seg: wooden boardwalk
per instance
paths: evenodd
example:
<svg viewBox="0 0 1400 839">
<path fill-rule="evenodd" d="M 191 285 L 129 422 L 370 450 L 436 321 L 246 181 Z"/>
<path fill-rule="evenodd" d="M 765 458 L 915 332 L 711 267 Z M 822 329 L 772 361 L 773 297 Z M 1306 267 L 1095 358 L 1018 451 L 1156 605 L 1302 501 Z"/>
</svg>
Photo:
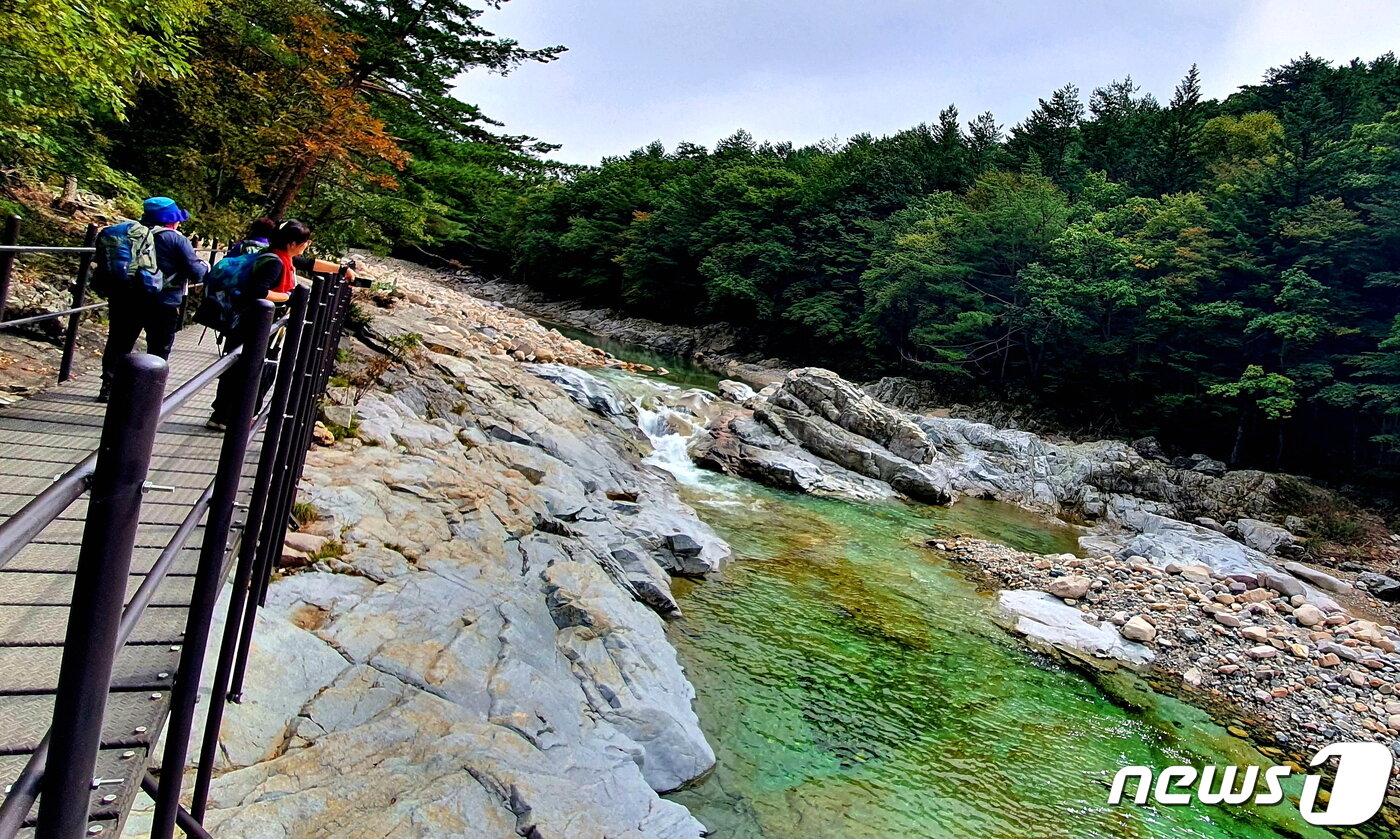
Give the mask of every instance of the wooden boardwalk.
<svg viewBox="0 0 1400 839">
<path fill-rule="evenodd" d="M 18 775 L 50 725 L 79 548 L 86 512 L 86 498 L 81 498 L 0 570 L 0 790 L 5 790 Z M 147 765 L 147 755 L 161 732 L 167 714 L 172 678 L 178 661 L 203 529 L 202 525 L 192 533 L 115 665 L 96 774 L 101 783 L 93 792 L 89 835 L 118 836 Z M 6 520 L 61 475 L 97 449 L 106 405 L 95 402 L 99 376 L 95 371 L 0 409 L 0 521 Z M 223 435 L 204 427 L 216 388 L 212 385 L 200 391 L 160 428 L 148 481 L 174 490 L 145 495 L 127 595 L 135 591 L 214 476 Z M 179 333 L 171 359 L 167 394 L 219 358 L 213 334 L 193 326 Z M 245 477 L 253 472 L 258 448 L 255 440 L 245 465 Z"/>
</svg>

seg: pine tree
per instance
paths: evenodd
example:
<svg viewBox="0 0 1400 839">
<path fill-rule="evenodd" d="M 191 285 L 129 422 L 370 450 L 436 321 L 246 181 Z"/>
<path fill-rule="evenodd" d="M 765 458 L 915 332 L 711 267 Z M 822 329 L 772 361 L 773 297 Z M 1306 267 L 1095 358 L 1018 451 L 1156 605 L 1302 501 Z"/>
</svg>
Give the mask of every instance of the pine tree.
<svg viewBox="0 0 1400 839">
<path fill-rule="evenodd" d="M 1157 174 L 1156 191 L 1163 195 L 1195 189 L 1201 179 L 1201 131 L 1206 115 L 1201 99 L 1200 75 L 1197 65 L 1193 64 L 1185 77 L 1176 87 L 1168 107 L 1161 113 L 1155 170 Z"/>
<path fill-rule="evenodd" d="M 1096 89 L 1092 94 L 1089 108 L 1092 119 L 1083 125 L 1084 160 L 1089 169 L 1105 172 L 1111 181 L 1125 183 L 1141 190 L 1150 175 L 1157 115 L 1161 109 L 1151 96 L 1136 96 L 1139 89 L 1128 77 Z"/>
<path fill-rule="evenodd" d="M 1078 88 L 1071 83 L 1053 92 L 1049 100 L 1040 99 L 1038 106 L 1024 121 L 1013 128 L 1008 147 L 1023 163 L 1033 157 L 1039 158 L 1042 173 L 1063 188 L 1068 188 L 1077 182 L 1083 170 L 1081 126 L 1084 110 Z"/>
<path fill-rule="evenodd" d="M 992 113 L 988 111 L 983 113 L 968 123 L 967 146 L 970 170 L 974 177 L 999 165 L 1003 156 L 1003 127 L 997 124 Z"/>
<path fill-rule="evenodd" d="M 932 189 L 951 190 L 967 188 L 975 174 L 969 168 L 968 143 L 961 133 L 958 110 L 953 104 L 940 111 L 938 123 L 932 130 L 932 137 L 934 157 L 934 170 L 931 174 Z"/>
<path fill-rule="evenodd" d="M 531 138 L 502 138 L 480 128 L 480 123 L 493 124 L 479 109 L 450 96 L 451 85 L 464 72 L 476 68 L 505 73 L 527 61 L 552 62 L 565 48 L 525 49 L 512 39 L 497 37 L 476 22 L 484 10 L 457 0 L 393 0 L 384 3 L 371 0 L 330 0 L 325 4 L 351 33 L 358 37 L 356 62 L 344 85 L 349 94 L 358 99 L 387 97 L 408 102 L 416 112 L 450 138 L 502 143 L 520 149 L 528 148 Z M 309 176 L 326 158 L 310 150 L 289 161 L 269 199 L 269 214 L 276 218 L 284 214 Z"/>
</svg>

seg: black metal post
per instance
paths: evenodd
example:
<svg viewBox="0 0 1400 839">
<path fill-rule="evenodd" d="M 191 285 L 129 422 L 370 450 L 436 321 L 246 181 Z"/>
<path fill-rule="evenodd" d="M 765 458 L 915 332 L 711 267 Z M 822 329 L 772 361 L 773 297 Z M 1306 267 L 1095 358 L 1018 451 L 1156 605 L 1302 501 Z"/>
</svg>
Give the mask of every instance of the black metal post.
<svg viewBox="0 0 1400 839">
<path fill-rule="evenodd" d="M 316 423 L 316 411 L 325 383 L 322 371 L 327 356 L 335 357 L 332 334 L 335 329 L 335 320 L 342 284 L 334 277 L 320 275 L 315 279 L 321 286 L 321 304 L 312 334 L 315 340 L 302 373 L 300 417 L 289 451 L 293 460 L 283 478 L 283 492 L 279 498 L 280 511 L 276 527 L 287 528 L 287 520 L 297 497 L 297 486 L 301 479 L 301 473 L 307 463 L 307 452 L 311 446 L 311 435 Z M 260 581 L 258 599 L 259 605 L 267 605 L 267 584 L 272 576 L 272 560 L 269 553 L 265 575 Z M 280 545 L 280 528 L 276 545 L 268 545 L 271 553 Z"/>
<path fill-rule="evenodd" d="M 35 839 L 78 839 L 86 833 L 89 801 L 116 649 L 117 637 L 142 501 L 168 368 L 165 361 L 152 355 L 131 354 L 117 364 L 111 403 L 105 418 L 75 582 L 54 709 L 55 726 L 40 801 Z"/>
<path fill-rule="evenodd" d="M 10 290 L 13 265 L 15 258 L 15 253 L 0 254 L 0 321 L 3 321 Z M 17 245 L 21 221 L 20 216 L 12 215 L 7 218 L 3 233 L 0 237 L 0 244 L 11 245 Z"/>
<path fill-rule="evenodd" d="M 196 839 L 213 839 L 212 836 L 194 816 L 181 807 L 176 812 L 176 823 L 187 836 Z M 158 784 L 155 778 L 148 772 L 141 779 L 142 790 L 153 799 L 158 790 Z"/>
<path fill-rule="evenodd" d="M 252 633 L 252 622 L 245 627 L 243 623 L 262 524 L 268 503 L 271 486 L 285 453 L 280 444 L 296 361 L 289 351 L 300 345 L 303 321 L 308 299 L 308 290 L 299 286 L 292 291 L 286 338 L 274 388 L 247 517 L 238 556 L 205 725 L 199 762 L 192 792 L 191 814 L 198 821 L 203 821 L 222 721 L 224 704 L 236 658 L 240 670 L 245 669 Z"/>
<path fill-rule="evenodd" d="M 305 356 L 299 368 L 294 402 L 291 410 L 294 420 L 286 450 L 291 459 L 281 476 L 273 514 L 267 521 L 264 533 L 266 537 L 258 588 L 258 605 L 264 605 L 271 572 L 294 501 L 305 455 L 314 426 L 317 391 L 316 365 L 324 353 L 327 340 L 326 332 L 330 317 L 334 288 L 330 279 L 319 274 L 313 281 L 312 294 L 314 312 Z"/>
<path fill-rule="evenodd" d="M 188 615 L 176 680 L 172 693 L 161 781 L 155 801 L 151 838 L 171 839 L 175 828 L 182 781 L 210 627 L 222 583 L 228 539 L 248 445 L 248 433 L 256 410 L 263 366 L 275 309 L 271 303 L 259 300 L 245 317 L 246 342 L 236 368 L 240 384 L 236 406 L 225 431 Z"/>
<path fill-rule="evenodd" d="M 67 381 L 71 375 L 73 359 L 78 337 L 78 330 L 83 316 L 82 312 L 74 311 L 69 317 L 65 338 L 64 349 L 58 379 L 60 383 Z M 73 294 L 72 308 L 76 310 L 84 305 L 89 278 L 93 261 L 93 255 L 84 255 L 81 259 L 77 272 Z M 82 247 L 90 248 L 95 247 L 99 227 L 95 224 L 89 224 Z"/>
<path fill-rule="evenodd" d="M 305 373 L 317 345 L 317 327 L 323 312 L 326 287 L 323 281 L 313 281 L 301 324 L 299 346 L 293 347 L 290 342 L 284 349 L 284 355 L 295 354 L 294 361 L 288 363 L 289 395 L 283 415 L 283 424 L 277 445 L 284 461 L 273 482 L 260 533 L 245 530 L 245 538 L 254 538 L 258 545 L 250 586 L 250 595 L 241 624 L 240 649 L 245 651 L 250 644 L 258 607 L 262 605 L 273 565 L 282 543 L 282 535 L 290 505 L 285 499 L 293 480 L 293 472 L 286 459 L 294 456 L 302 431 L 303 405 L 308 384 Z M 240 656 L 235 665 L 228 691 L 230 701 L 241 702 L 247 663 L 246 656 Z"/>
</svg>

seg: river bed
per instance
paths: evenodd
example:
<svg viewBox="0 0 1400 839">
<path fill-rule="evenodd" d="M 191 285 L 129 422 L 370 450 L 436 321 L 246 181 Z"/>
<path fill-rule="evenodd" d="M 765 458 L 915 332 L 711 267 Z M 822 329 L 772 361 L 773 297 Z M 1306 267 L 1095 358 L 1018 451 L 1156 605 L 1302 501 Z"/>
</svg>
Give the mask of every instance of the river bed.
<svg viewBox="0 0 1400 839">
<path fill-rule="evenodd" d="M 1008 505 L 965 499 L 950 508 L 896 502 L 862 503 L 792 494 L 696 469 L 685 455 L 683 440 L 662 438 L 668 425 L 643 410 L 643 426 L 657 447 L 649 461 L 675 474 L 685 499 L 733 547 L 735 559 L 722 573 L 700 582 L 676 580 L 674 587 L 685 616 L 668 630 L 697 694 L 697 713 L 719 760 L 712 774 L 670 797 L 686 806 L 720 839 L 854 839 L 896 837 L 1007 839 L 1086 839 L 1101 837 L 1326 837 L 1332 834 L 1306 824 L 1294 807 L 1106 805 L 1112 778 L 1123 765 L 1273 765 L 1269 759 L 1195 708 L 1151 691 L 1135 680 L 1111 694 L 1084 674 L 1031 651 L 994 622 L 995 602 L 957 567 L 922 545 L 931 537 L 964 534 L 1039 553 L 1075 552 L 1077 531 Z M 608 351 L 630 362 L 644 357 L 613 341 Z M 645 363 L 670 367 L 675 361 L 650 352 Z M 620 385 L 628 376 L 608 370 L 602 376 Z M 645 392 L 639 378 L 626 391 Z"/>
<path fill-rule="evenodd" d="M 791 495 L 717 477 L 712 487 L 687 490 L 691 504 L 735 549 L 736 561 L 721 577 L 678 586 L 684 618 L 669 629 L 698 696 L 697 711 L 720 760 L 713 774 L 693 789 L 674 795 L 719 836 L 731 839 L 897 837 L 1245 837 L 1325 835 L 1282 807 L 1260 808 L 1258 815 L 1237 807 L 1106 806 L 1112 776 L 1124 765 L 1271 764 L 1268 759 L 1190 706 L 1149 692 L 1146 707 L 1127 710 L 1082 674 L 1030 651 L 993 622 L 994 599 L 919 543 L 950 529 L 1034 551 L 1063 551 L 1072 546 L 1072 534 L 1035 523 L 1031 514 L 987 502 L 963 502 L 948 510 L 904 504 L 861 504 Z"/>
</svg>

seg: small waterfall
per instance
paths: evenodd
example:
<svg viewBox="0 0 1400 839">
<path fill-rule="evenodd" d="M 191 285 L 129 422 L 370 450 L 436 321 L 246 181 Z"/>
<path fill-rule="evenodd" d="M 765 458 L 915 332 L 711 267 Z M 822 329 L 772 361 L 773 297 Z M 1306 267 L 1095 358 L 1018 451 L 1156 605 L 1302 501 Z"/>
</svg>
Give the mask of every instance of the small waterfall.
<svg viewBox="0 0 1400 839">
<path fill-rule="evenodd" d="M 653 452 L 643 461 L 668 471 L 683 485 L 698 486 L 706 482 L 707 474 L 693 463 L 688 452 L 689 443 L 703 430 L 693 424 L 693 419 L 655 400 L 640 399 L 635 402 L 639 428 L 652 444 Z M 648 400 L 656 404 L 648 408 Z"/>
<path fill-rule="evenodd" d="M 630 373 L 611 370 L 592 370 L 588 373 L 605 384 L 621 400 L 630 401 L 634 408 L 638 428 L 651 444 L 653 451 L 642 461 L 671 473 L 681 485 L 706 488 L 708 498 L 724 498 L 731 494 L 727 479 L 697 467 L 689 456 L 688 448 L 699 436 L 706 433 L 708 407 L 716 397 L 713 393 L 699 388 L 685 389 Z"/>
</svg>

